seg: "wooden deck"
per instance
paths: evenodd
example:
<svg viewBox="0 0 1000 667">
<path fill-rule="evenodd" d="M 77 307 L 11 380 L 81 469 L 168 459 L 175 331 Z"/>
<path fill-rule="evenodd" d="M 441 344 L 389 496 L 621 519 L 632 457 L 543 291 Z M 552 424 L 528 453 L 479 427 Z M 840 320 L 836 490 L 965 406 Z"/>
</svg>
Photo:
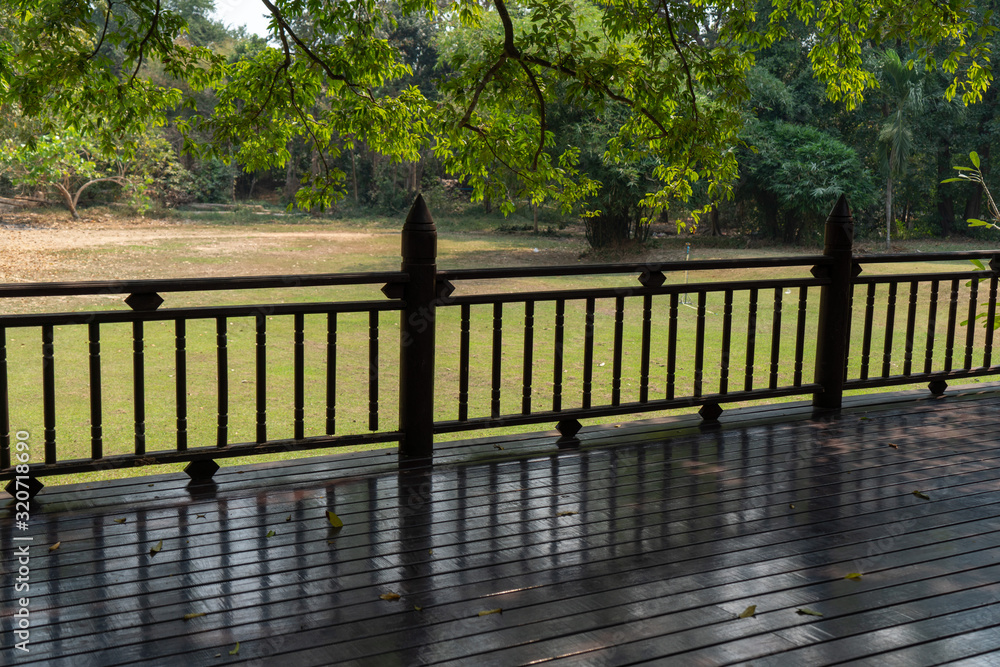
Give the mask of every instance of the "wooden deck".
<svg viewBox="0 0 1000 667">
<path fill-rule="evenodd" d="M 932 400 L 925 393 L 895 394 L 864 406 L 857 399 L 837 418 L 813 419 L 805 406 L 736 411 L 724 414 L 722 427 L 703 431 L 689 418 L 583 429 L 580 451 L 557 453 L 553 433 L 441 446 L 434 468 L 398 473 L 393 451 L 317 458 L 272 465 L 222 469 L 210 489 L 191 490 L 182 475 L 147 477 L 114 483 L 45 489 L 31 505 L 30 594 L 14 593 L 15 555 L 13 501 L 3 501 L 3 664 L 108 665 L 407 665 L 630 664 L 655 660 L 678 665 L 819 665 L 854 661 L 880 665 L 1000 665 L 1000 393 L 993 387 Z M 30 652 L 15 651 L 11 617 L 22 594 L 30 599 Z M 324 514 L 329 508 L 341 517 L 346 527 L 335 533 Z M 757 616 L 737 618 L 751 604 Z"/>
</svg>

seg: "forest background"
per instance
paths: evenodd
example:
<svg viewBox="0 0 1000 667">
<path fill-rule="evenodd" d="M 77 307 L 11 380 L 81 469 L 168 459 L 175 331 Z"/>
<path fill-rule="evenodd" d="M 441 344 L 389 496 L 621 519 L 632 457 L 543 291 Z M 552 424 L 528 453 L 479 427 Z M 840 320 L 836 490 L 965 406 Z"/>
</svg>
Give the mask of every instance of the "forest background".
<svg viewBox="0 0 1000 667">
<path fill-rule="evenodd" d="M 707 234 L 747 235 L 782 243 L 813 245 L 821 242 L 822 222 L 839 193 L 848 192 L 861 240 L 988 234 L 967 227 L 965 220 L 987 216 L 983 187 L 975 183 L 943 183 L 975 150 L 988 185 L 1000 135 L 996 87 L 989 87 L 976 104 L 945 93 L 954 84 L 950 72 L 912 65 L 926 51 L 897 39 L 887 44 L 862 43 L 858 56 L 875 78 L 870 90 L 854 108 L 831 98 L 828 85 L 817 78 L 810 56 L 812 28 L 791 20 L 789 36 L 759 50 L 746 75 L 747 95 L 739 101 L 739 126 L 732 142 L 738 170 L 728 193 L 693 179 L 690 194 L 659 211 L 648 204 L 657 187 L 655 158 L 639 155 L 623 160 L 609 153 L 608 142 L 622 124 L 620 107 L 582 108 L 550 103 L 545 117 L 550 145 L 575 149 L 579 176 L 587 184 L 571 203 L 546 201 L 500 164 L 484 165 L 486 188 L 452 172 L 430 144 L 392 154 L 360 134 L 331 134 L 325 142 L 290 136 L 284 165 L 261 168 L 236 137 L 221 148 L 194 119 L 211 117 L 223 101 L 212 86 L 198 88 L 170 73 L 161 61 L 139 59 L 136 76 L 156 86 L 181 88 L 189 104 L 162 107 L 159 120 L 131 139 L 135 150 L 112 152 L 82 125 L 66 125 L 8 102 L 0 107 L 0 203 L 57 203 L 71 209 L 109 201 L 131 214 L 156 214 L 157 210 L 201 203 L 266 203 L 330 216 L 399 216 L 421 190 L 433 210 L 526 221 L 535 231 L 557 228 L 582 218 L 592 246 L 617 245 L 646 241 L 653 221 Z M 451 13 L 398 12 L 379 35 L 400 55 L 402 67 L 378 92 L 397 97 L 412 86 L 434 103 L 476 42 Z M 188 26 L 177 33 L 186 46 L 203 47 L 234 67 L 255 61 L 268 49 L 267 39 L 212 21 L 213 0 L 164 0 L 164 8 L 181 16 Z M 322 170 L 340 175 L 335 197 L 320 200 L 296 195 L 316 182 Z M 291 27 L 303 35 L 315 30 L 308 17 L 299 16 Z"/>
</svg>

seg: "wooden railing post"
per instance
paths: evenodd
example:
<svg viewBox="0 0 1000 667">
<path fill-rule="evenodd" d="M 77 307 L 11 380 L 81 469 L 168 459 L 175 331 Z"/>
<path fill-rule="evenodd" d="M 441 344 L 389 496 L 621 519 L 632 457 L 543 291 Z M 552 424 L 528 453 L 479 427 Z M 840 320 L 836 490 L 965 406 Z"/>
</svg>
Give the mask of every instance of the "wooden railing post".
<svg viewBox="0 0 1000 667">
<path fill-rule="evenodd" d="M 400 459 L 426 458 L 432 456 L 433 446 L 435 344 L 436 266 L 437 237 L 436 228 L 422 196 L 418 194 L 408 214 L 402 230 L 401 254 L 402 258 L 401 270 L 409 275 L 403 291 L 405 306 L 401 313 L 399 393 L 399 427 L 403 434 L 399 451 Z"/>
<path fill-rule="evenodd" d="M 843 193 L 826 220 L 824 255 L 833 259 L 833 263 L 825 266 L 831 283 L 822 287 L 821 292 L 816 351 L 815 382 L 823 387 L 824 391 L 814 394 L 813 407 L 821 409 L 837 409 L 841 407 L 845 377 L 847 346 L 850 319 L 854 223 L 846 197 Z"/>
</svg>

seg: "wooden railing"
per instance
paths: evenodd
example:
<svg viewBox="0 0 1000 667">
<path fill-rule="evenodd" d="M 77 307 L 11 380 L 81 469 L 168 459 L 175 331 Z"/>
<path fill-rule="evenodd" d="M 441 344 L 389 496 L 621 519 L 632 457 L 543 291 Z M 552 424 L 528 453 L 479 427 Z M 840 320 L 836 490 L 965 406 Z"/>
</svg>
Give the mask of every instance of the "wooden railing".
<svg viewBox="0 0 1000 667">
<path fill-rule="evenodd" d="M 402 271 L 354 274 L 0 285 L 0 300 L 86 295 L 125 295 L 129 310 L 0 314 L 0 470 L 11 478 L 24 457 L 12 446 L 10 384 L 8 332 L 36 330 L 40 345 L 43 462 L 31 457 L 32 490 L 41 489 L 37 476 L 185 461 L 193 479 L 211 478 L 220 458 L 397 441 L 401 462 L 431 458 L 435 434 L 524 424 L 557 423 L 560 447 L 575 447 L 581 419 L 699 406 L 704 421 L 717 421 L 726 403 L 810 394 L 817 410 L 838 410 L 844 391 L 925 382 L 938 394 L 948 380 L 999 373 L 992 361 L 993 329 L 981 326 L 995 317 L 1000 254 L 992 251 L 878 256 L 853 256 L 853 220 L 843 197 L 828 218 L 824 254 L 798 257 L 528 268 L 437 270 L 435 226 L 422 199 L 418 197 L 402 229 Z M 90 457 L 60 457 L 60 401 L 55 370 L 64 358 L 53 333 L 59 328 L 86 330 Z M 103 331 L 109 326 L 131 324 L 131 452 L 106 452 Z M 189 323 L 214 324 L 214 443 L 193 443 L 189 425 L 189 401 Z M 171 355 L 173 377 L 159 377 L 153 387 L 173 386 L 172 448 L 147 447 L 147 323 L 172 322 L 171 350 L 154 353 Z M 235 442 L 230 426 L 230 330 L 236 323 L 252 331 L 252 378 L 241 382 L 253 385 L 253 438 Z M 344 377 L 343 360 L 367 359 L 367 375 L 350 386 L 367 386 L 367 431 L 338 431 L 337 383 Z M 282 320 L 289 324 L 292 368 L 280 381 L 289 382 L 291 417 L 279 433 L 267 387 L 275 382 L 269 353 L 277 344 L 272 333 Z M 295 302 L 160 308 L 166 295 L 188 292 L 243 294 L 248 290 L 269 290 Z M 882 274 L 892 263 L 976 260 L 989 269 L 911 274 Z M 308 301 L 294 295 L 301 288 L 356 288 L 381 285 L 384 298 Z M 367 334 L 338 341 L 338 321 L 345 316 L 367 318 Z M 383 318 L 398 310 L 400 332 L 386 346 Z M 325 330 L 307 342 L 305 317 L 325 317 Z M 509 283 L 522 279 L 551 283 L 551 288 L 516 291 Z M 307 406 L 322 401 L 322 416 L 306 419 Z M 604 282 L 596 286 L 564 285 L 571 278 Z M 307 374 L 311 374 L 310 394 L 323 397 L 306 400 Z M 398 383 L 379 380 L 398 371 Z M 398 412 L 398 425 L 384 414 Z M 399 353 L 398 367 L 387 359 Z"/>
</svg>

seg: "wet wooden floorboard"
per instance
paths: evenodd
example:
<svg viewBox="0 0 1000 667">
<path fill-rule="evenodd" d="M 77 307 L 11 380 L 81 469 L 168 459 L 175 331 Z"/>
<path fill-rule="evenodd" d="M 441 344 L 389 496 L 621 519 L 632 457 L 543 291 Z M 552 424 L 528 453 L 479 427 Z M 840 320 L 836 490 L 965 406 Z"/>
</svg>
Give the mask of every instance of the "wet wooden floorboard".
<svg viewBox="0 0 1000 667">
<path fill-rule="evenodd" d="M 441 444 L 433 468 L 399 472 L 392 453 L 378 451 L 221 470 L 211 488 L 192 490 L 180 474 L 46 489 L 32 506 L 30 653 L 15 656 L 17 664 L 88 665 L 160 664 L 213 665 L 257 660 L 259 664 L 513 665 L 530 663 L 624 665 L 664 659 L 692 665 L 944 664 L 997 664 L 1000 645 L 1000 405 L 997 394 L 980 390 L 927 401 L 900 394 L 867 406 L 858 398 L 837 418 L 814 419 L 800 406 L 730 412 L 719 429 L 702 430 L 691 420 L 663 420 L 585 429 L 579 452 L 556 452 L 552 433 Z M 6 571 L 12 570 L 12 510 L 4 500 L 2 545 Z M 336 511 L 346 525 L 339 533 L 328 526 L 325 510 Z M 13 586 L 4 586 L 4 615 L 12 613 Z M 4 663 L 14 662 L 9 632 L 3 643 Z M 758 607 L 755 618 L 737 618 L 750 604 Z"/>
</svg>

